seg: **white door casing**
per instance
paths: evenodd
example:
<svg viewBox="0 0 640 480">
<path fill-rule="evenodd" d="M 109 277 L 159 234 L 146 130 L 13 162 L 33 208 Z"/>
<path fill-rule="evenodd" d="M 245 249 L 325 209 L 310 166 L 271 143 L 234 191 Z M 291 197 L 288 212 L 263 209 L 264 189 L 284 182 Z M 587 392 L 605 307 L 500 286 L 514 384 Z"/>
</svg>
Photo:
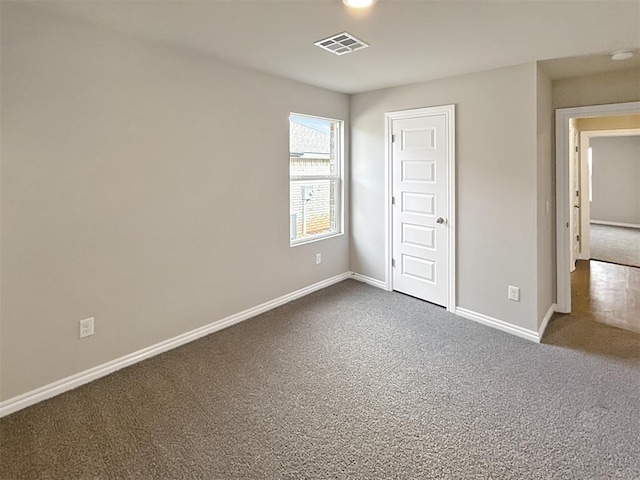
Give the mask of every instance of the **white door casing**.
<svg viewBox="0 0 640 480">
<path fill-rule="evenodd" d="M 455 309 L 455 253 L 454 218 L 454 106 L 446 106 L 387 113 L 388 158 L 390 218 L 389 226 L 390 242 L 390 263 L 388 281 L 390 288 L 445 307 L 451 311 Z"/>
<path fill-rule="evenodd" d="M 588 260 L 591 259 L 590 246 L 590 226 L 591 222 L 590 205 L 590 184 L 589 179 L 590 175 L 588 158 L 588 154 L 590 147 L 590 142 L 592 138 L 603 137 L 615 137 L 636 136 L 640 135 L 640 129 L 629 128 L 631 129 L 603 130 L 586 130 L 580 131 L 581 173 L 581 196 L 580 208 L 581 212 L 580 231 L 580 259 Z"/>
<path fill-rule="evenodd" d="M 591 256 L 590 251 L 590 184 L 589 153 L 590 147 L 589 142 L 590 138 L 588 132 L 580 131 L 580 167 L 581 171 L 580 188 L 580 195 L 581 199 L 580 204 L 580 253 L 579 258 L 583 260 L 589 260 Z"/>
</svg>

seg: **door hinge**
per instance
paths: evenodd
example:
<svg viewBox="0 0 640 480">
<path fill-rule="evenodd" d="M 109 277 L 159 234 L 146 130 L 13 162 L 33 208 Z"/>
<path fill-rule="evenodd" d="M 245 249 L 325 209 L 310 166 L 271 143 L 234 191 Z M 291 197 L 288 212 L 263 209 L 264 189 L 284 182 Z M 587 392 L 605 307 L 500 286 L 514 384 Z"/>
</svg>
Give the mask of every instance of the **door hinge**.
<svg viewBox="0 0 640 480">
<path fill-rule="evenodd" d="M 576 238 L 577 242 L 580 242 L 580 235 L 576 235 Z"/>
<path fill-rule="evenodd" d="M 395 267 L 395 259 L 392 259 L 392 267 Z"/>
<path fill-rule="evenodd" d="M 577 146 L 575 146 L 575 152 L 578 153 L 579 149 L 579 147 Z"/>
<path fill-rule="evenodd" d="M 395 196 L 392 196 L 391 203 L 393 205 L 395 205 Z"/>
<path fill-rule="evenodd" d="M 395 141 L 395 134 L 392 134 L 391 139 L 393 144 Z"/>
</svg>

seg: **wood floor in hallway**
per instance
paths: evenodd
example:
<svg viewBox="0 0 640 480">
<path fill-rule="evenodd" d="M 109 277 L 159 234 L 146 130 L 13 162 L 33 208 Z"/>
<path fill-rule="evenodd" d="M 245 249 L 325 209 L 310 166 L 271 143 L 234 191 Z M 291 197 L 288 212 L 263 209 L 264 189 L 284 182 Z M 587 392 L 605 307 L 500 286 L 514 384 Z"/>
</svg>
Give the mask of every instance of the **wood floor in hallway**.
<svg viewBox="0 0 640 480">
<path fill-rule="evenodd" d="M 572 274 L 572 312 L 568 314 L 558 312 L 554 314 L 545 332 L 542 343 L 568 349 L 586 352 L 594 355 L 615 358 L 636 368 L 640 365 L 640 269 L 591 260 L 593 261 L 578 261 L 577 268 Z"/>
<path fill-rule="evenodd" d="M 576 270 L 572 274 L 572 312 L 592 320 L 620 328 L 640 333 L 640 268 L 619 265 L 592 260 L 588 261 L 581 260 L 577 262 Z"/>
</svg>

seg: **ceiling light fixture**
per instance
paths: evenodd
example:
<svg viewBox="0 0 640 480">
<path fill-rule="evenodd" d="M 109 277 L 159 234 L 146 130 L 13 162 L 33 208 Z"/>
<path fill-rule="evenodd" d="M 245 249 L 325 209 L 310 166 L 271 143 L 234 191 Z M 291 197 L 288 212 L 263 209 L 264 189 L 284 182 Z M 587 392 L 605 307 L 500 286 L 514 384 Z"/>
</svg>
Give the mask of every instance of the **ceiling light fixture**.
<svg viewBox="0 0 640 480">
<path fill-rule="evenodd" d="M 360 9 L 361 8 L 366 8 L 372 6 L 375 2 L 377 0 L 342 0 L 343 2 L 347 7 Z"/>
<path fill-rule="evenodd" d="M 634 56 L 634 52 L 629 50 L 621 50 L 619 51 L 614 52 L 611 54 L 611 58 L 613 61 L 617 61 L 626 60 L 631 58 Z"/>
</svg>

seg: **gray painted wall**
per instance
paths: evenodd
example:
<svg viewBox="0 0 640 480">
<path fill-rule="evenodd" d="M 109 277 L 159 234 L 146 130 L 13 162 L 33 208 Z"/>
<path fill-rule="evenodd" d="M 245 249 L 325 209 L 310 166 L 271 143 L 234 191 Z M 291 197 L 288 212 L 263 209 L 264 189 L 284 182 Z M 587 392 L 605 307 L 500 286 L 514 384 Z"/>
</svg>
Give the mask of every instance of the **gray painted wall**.
<svg viewBox="0 0 640 480">
<path fill-rule="evenodd" d="M 617 137 L 599 137 L 591 138 L 590 142 L 593 158 L 593 193 L 591 205 L 591 220 L 625 223 L 640 225 L 640 136 L 619 136 Z"/>
<path fill-rule="evenodd" d="M 554 134 L 552 100 L 552 83 L 550 79 L 542 69 L 537 67 L 537 205 L 537 236 L 538 248 L 537 253 L 538 301 L 538 328 L 551 306 L 555 302 L 556 294 L 556 269 L 555 194 L 555 163 L 552 148 Z"/>
<path fill-rule="evenodd" d="M 530 64 L 352 96 L 354 138 L 350 209 L 345 212 L 346 226 L 353 211 L 353 234 L 291 249 L 288 243 L 287 114 L 293 111 L 349 120 L 349 97 L 216 62 L 210 58 L 32 12 L 25 4 L 2 4 L 2 156 L 0 246 L 1 278 L 0 399 L 6 399 L 187 331 L 350 269 L 380 280 L 384 277 L 384 112 L 451 103 L 457 104 L 458 224 L 458 305 L 534 331 L 549 301 L 549 217 L 542 214 L 548 193 L 548 80 Z M 553 81 L 553 108 L 640 100 L 640 70 Z M 96 316 L 96 335 L 86 340 L 76 340 L 78 319 Z M 522 287 L 522 303 L 506 300 L 507 283 Z M 316 252 L 323 253 L 323 264 L 314 266 Z"/>
<path fill-rule="evenodd" d="M 553 108 L 564 108 L 630 102 L 640 100 L 640 69 L 631 69 L 597 74 L 553 81 Z"/>
<path fill-rule="evenodd" d="M 111 360 L 349 270 L 349 234 L 296 248 L 289 247 L 288 114 L 292 111 L 348 120 L 349 101 L 347 96 L 231 66 L 192 53 L 142 41 L 86 25 L 33 13 L 27 6 L 8 3 L 2 5 L 2 233 L 1 258 L 2 276 L 1 399 L 6 399 Z M 95 336 L 77 340 L 78 320 L 94 315 L 96 319 Z M 315 253 L 322 253 L 322 265 L 315 266 Z"/>
<path fill-rule="evenodd" d="M 352 270 L 378 280 L 384 280 L 385 271 L 384 258 L 385 238 L 384 223 L 385 155 L 384 112 L 456 103 L 457 233 L 457 305 L 531 330 L 537 330 L 538 293 L 537 276 L 537 195 L 536 88 L 536 64 L 528 64 L 468 75 L 354 95 L 351 99 L 352 141 L 352 198 L 351 207 L 352 233 L 351 262 Z M 521 287 L 521 303 L 507 300 L 507 288 L 509 284 Z"/>
</svg>

